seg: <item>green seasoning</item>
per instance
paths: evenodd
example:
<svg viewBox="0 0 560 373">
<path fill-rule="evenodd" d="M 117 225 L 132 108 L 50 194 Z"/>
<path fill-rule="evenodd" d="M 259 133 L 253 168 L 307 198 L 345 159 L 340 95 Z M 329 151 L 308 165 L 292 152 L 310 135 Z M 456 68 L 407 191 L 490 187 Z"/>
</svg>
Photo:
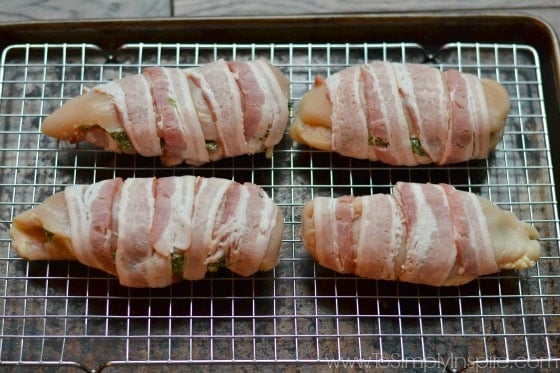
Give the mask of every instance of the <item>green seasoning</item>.
<svg viewBox="0 0 560 373">
<path fill-rule="evenodd" d="M 172 253 L 171 256 L 171 261 L 172 273 L 175 275 L 182 275 L 183 271 L 184 260 L 184 256 L 181 254 L 176 253 Z"/>
<path fill-rule="evenodd" d="M 133 146 L 131 142 L 127 136 L 124 132 L 111 132 L 111 137 L 119 144 L 120 148 L 124 151 L 133 149 Z"/>
<path fill-rule="evenodd" d="M 114 132 L 110 133 L 111 138 L 116 141 L 121 149 L 121 150 L 125 151 L 134 150 L 132 143 L 128 137 L 127 136 L 125 132 Z M 89 125 L 82 125 L 77 127 L 77 131 L 85 133 L 95 126 Z"/>
<path fill-rule="evenodd" d="M 413 153 L 418 155 L 421 156 L 425 156 L 426 154 L 421 145 L 421 143 L 419 139 L 415 138 L 411 138 L 410 140 L 411 144 L 411 148 Z"/>
<path fill-rule="evenodd" d="M 385 147 L 389 146 L 389 143 L 379 137 L 372 137 L 371 134 L 368 138 L 368 145 L 372 146 Z"/>
<path fill-rule="evenodd" d="M 177 104 L 174 98 L 172 97 L 168 97 L 168 103 L 174 107 L 174 108 L 178 110 L 177 108 Z"/>
<path fill-rule="evenodd" d="M 218 143 L 212 140 L 206 140 L 206 146 L 207 150 L 216 150 L 218 147 L 219 146 Z"/>
<path fill-rule="evenodd" d="M 411 151 L 415 154 L 421 156 L 425 156 L 426 154 L 423 148 L 422 148 L 420 140 L 417 138 L 410 138 L 411 147 Z M 368 138 L 368 145 L 371 146 L 387 148 L 389 146 L 389 142 L 379 137 L 374 137 L 370 135 Z"/>
<path fill-rule="evenodd" d="M 222 268 L 226 267 L 226 260 L 227 259 L 223 258 L 217 262 L 213 263 L 209 263 L 207 266 L 207 270 L 210 272 L 215 272 Z"/>
</svg>

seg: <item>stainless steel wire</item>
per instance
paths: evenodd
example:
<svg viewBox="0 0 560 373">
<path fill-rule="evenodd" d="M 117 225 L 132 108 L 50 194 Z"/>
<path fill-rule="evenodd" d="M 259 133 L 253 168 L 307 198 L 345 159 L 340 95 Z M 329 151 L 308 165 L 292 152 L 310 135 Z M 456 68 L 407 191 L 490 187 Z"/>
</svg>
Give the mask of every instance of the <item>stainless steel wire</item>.
<svg viewBox="0 0 560 373">
<path fill-rule="evenodd" d="M 331 367 L 401 367 L 444 368 L 517 366 L 560 367 L 560 328 L 559 223 L 555 185 L 551 155 L 544 94 L 538 52 L 528 45 L 463 43 L 446 44 L 436 55 L 429 55 L 418 45 L 406 43 L 260 44 L 127 44 L 111 55 L 91 44 L 14 44 L 3 51 L 0 69 L 1 99 L 0 157 L 1 202 L 0 215 L 0 361 L 4 364 L 65 365 L 87 369 L 140 364 L 269 363 L 325 364 Z M 98 83 L 137 73 L 150 64 L 189 68 L 217 59 L 268 59 L 290 78 L 291 116 L 317 75 L 329 75 L 347 66 L 377 59 L 405 62 L 428 63 L 442 69 L 455 68 L 500 81 L 507 88 L 512 104 L 503 140 L 489 159 L 448 166 L 395 167 L 350 159 L 295 144 L 286 135 L 269 160 L 261 155 L 234 158 L 196 168 L 180 166 L 171 169 L 162 167 L 158 160 L 108 153 L 85 144 L 70 145 L 40 134 L 41 121 L 63 102 Z M 113 277 L 73 262 L 26 262 L 11 247 L 9 227 L 13 217 L 73 183 L 90 183 L 117 176 L 162 176 L 176 174 L 210 175 L 257 183 L 262 186 L 283 210 L 286 224 L 279 265 L 272 272 L 240 279 L 224 270 L 196 282 L 186 282 L 164 289 L 123 289 Z M 314 263 L 301 244 L 299 228 L 303 203 L 317 195 L 386 193 L 399 180 L 422 182 L 445 182 L 486 197 L 535 226 L 540 232 L 544 255 L 535 268 L 486 276 L 460 287 L 440 288 L 368 280 L 333 273 Z"/>
</svg>

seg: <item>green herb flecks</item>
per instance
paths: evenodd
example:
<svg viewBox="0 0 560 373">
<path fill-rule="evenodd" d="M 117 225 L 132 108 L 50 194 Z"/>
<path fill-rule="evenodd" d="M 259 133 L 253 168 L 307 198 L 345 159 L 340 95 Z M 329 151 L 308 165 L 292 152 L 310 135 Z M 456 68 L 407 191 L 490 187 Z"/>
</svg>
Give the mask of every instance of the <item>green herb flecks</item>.
<svg viewBox="0 0 560 373">
<path fill-rule="evenodd" d="M 389 143 L 381 138 L 379 137 L 372 137 L 371 134 L 368 138 L 368 145 L 373 146 L 381 147 L 385 147 L 385 148 L 389 146 Z"/>
<path fill-rule="evenodd" d="M 208 150 L 212 151 L 217 149 L 219 147 L 218 143 L 212 140 L 206 140 L 205 144 L 207 149 Z"/>
<path fill-rule="evenodd" d="M 223 258 L 217 262 L 207 264 L 207 270 L 210 272 L 215 272 L 222 268 L 226 267 L 226 260 L 227 259 Z"/>
<path fill-rule="evenodd" d="M 168 97 L 168 103 L 171 105 L 176 109 L 177 109 L 177 104 L 176 100 L 172 97 Z"/>
<path fill-rule="evenodd" d="M 411 149 L 414 154 L 421 156 L 425 156 L 426 154 L 421 145 L 421 143 L 419 139 L 415 138 L 411 138 L 410 140 L 411 144 Z"/>
<path fill-rule="evenodd" d="M 176 253 L 172 253 L 171 256 L 171 261 L 172 273 L 175 275 L 182 275 L 183 271 L 184 261 L 184 256 L 181 254 Z"/>
<path fill-rule="evenodd" d="M 132 150 L 133 146 L 130 140 L 124 132 L 111 132 L 111 137 L 118 143 L 122 151 Z"/>
</svg>

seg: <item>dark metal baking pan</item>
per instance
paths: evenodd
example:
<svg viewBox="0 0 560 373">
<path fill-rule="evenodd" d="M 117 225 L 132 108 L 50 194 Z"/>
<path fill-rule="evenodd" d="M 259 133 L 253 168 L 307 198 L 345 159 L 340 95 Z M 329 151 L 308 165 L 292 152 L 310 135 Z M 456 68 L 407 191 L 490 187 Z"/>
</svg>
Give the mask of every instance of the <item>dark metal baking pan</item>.
<svg viewBox="0 0 560 373">
<path fill-rule="evenodd" d="M 560 265 L 558 208 L 560 145 L 559 51 L 556 34 L 540 19 L 522 15 L 488 15 L 471 13 L 440 16 L 395 14 L 387 15 L 273 17 L 263 18 L 166 19 L 0 24 L 0 48 L 2 52 L 0 103 L 1 202 L 0 257 L 0 364 L 8 366 L 53 366 L 101 371 L 119 367 L 226 364 L 230 365 L 275 364 L 297 368 L 318 363 L 323 368 L 411 368 L 440 371 L 467 368 L 531 367 L 557 368 L 560 363 L 560 279 L 556 269 Z M 444 68 L 454 67 L 502 80 L 512 95 L 513 106 L 503 142 L 489 159 L 446 167 L 424 166 L 416 168 L 390 167 L 373 162 L 354 161 L 300 146 L 285 138 L 268 161 L 262 156 L 242 157 L 194 168 L 179 166 L 169 171 L 154 161 L 127 156 L 116 156 L 88 146 L 61 144 L 38 133 L 40 121 L 54 108 L 86 86 L 136 71 L 149 64 L 192 65 L 222 56 L 243 58 L 268 57 L 290 77 L 292 111 L 317 74 L 327 74 L 350 64 L 374 58 L 427 63 Z M 68 184 L 90 182 L 111 176 L 166 175 L 170 173 L 220 176 L 259 183 L 283 208 L 286 226 L 279 265 L 274 271 L 245 279 L 220 270 L 206 279 L 153 290 L 122 288 L 114 278 L 76 263 L 26 262 L 16 256 L 7 233 L 13 216 Z M 385 192 L 398 180 L 449 182 L 487 197 L 537 226 L 541 234 L 544 255 L 536 267 L 526 271 L 507 271 L 455 288 L 438 288 L 367 280 L 335 274 L 313 263 L 298 237 L 302 203 L 312 195 Z"/>
</svg>

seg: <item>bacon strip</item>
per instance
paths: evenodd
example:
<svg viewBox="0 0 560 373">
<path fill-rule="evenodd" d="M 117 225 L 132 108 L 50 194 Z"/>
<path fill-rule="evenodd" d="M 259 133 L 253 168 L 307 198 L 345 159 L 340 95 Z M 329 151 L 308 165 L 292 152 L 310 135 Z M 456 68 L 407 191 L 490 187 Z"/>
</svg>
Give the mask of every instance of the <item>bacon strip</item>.
<svg viewBox="0 0 560 373">
<path fill-rule="evenodd" d="M 343 270 L 340 260 L 338 245 L 338 241 L 336 238 L 336 220 L 334 212 L 335 199 L 324 197 L 318 197 L 314 199 L 313 210 L 314 227 L 315 231 L 313 235 L 315 241 L 314 246 L 320 249 L 316 251 L 317 260 L 326 267 L 338 271 Z"/>
<path fill-rule="evenodd" d="M 401 87 L 401 95 L 410 118 L 409 122 L 412 128 L 411 137 L 419 140 L 422 154 L 415 154 L 420 163 L 439 162 L 445 149 L 447 143 L 449 118 L 447 112 L 447 103 L 449 99 L 443 81 L 441 72 L 434 68 L 418 64 L 394 64 L 395 68 L 400 66 L 399 75 L 407 83 Z"/>
<path fill-rule="evenodd" d="M 450 99 L 448 103 L 448 110 L 450 117 L 449 134 L 444 153 L 439 163 L 441 164 L 454 163 L 467 159 L 473 154 L 474 140 L 474 127 L 471 121 L 471 114 L 469 113 L 468 92 L 467 80 L 464 75 L 454 69 L 443 73 L 443 76 L 448 90 Z"/>
<path fill-rule="evenodd" d="M 485 131 L 490 125 L 489 113 L 482 84 L 476 76 L 469 74 L 464 74 L 469 92 L 469 112 L 471 115 L 471 123 L 473 123 L 474 141 L 472 157 L 476 159 L 486 157 L 488 152 L 489 144 L 489 137 Z"/>
<path fill-rule="evenodd" d="M 196 108 L 190 92 L 186 74 L 182 70 L 176 69 L 166 69 L 175 96 L 170 103 L 174 106 L 180 121 L 179 130 L 184 146 L 179 156 L 181 160 L 191 165 L 198 166 L 208 162 L 209 158 L 204 135 L 202 131 Z"/>
<path fill-rule="evenodd" d="M 119 227 L 115 259 L 117 274 L 121 283 L 126 286 L 149 287 L 159 287 L 164 286 L 170 282 L 172 277 L 169 259 L 165 256 L 153 251 L 150 245 L 150 235 L 155 209 L 154 178 L 138 178 L 124 180 L 121 190 L 118 215 Z"/>
<path fill-rule="evenodd" d="M 265 103 L 263 107 L 263 112 L 270 112 L 272 115 L 272 120 L 268 123 L 268 127 L 266 132 L 264 138 L 260 139 L 264 143 L 264 147 L 268 152 L 277 144 L 281 141 L 285 133 L 285 129 L 289 116 L 289 109 L 287 104 L 289 83 L 287 80 L 279 79 L 279 74 L 278 70 L 273 70 L 269 64 L 261 60 L 257 60 L 249 65 L 257 78 L 265 94 Z"/>
<path fill-rule="evenodd" d="M 185 176 L 181 177 L 167 177 L 156 180 L 155 194 L 154 217 L 151 228 L 151 246 L 162 255 L 170 257 L 173 254 L 184 254 L 187 249 L 191 246 L 193 227 L 191 218 L 193 211 L 196 180 L 195 176 Z"/>
<path fill-rule="evenodd" d="M 437 286 L 443 285 L 447 279 L 456 260 L 456 253 L 453 237 L 453 228 L 451 222 L 451 213 L 444 190 L 439 186 L 429 184 L 397 183 L 394 193 L 403 211 L 407 232 L 406 247 L 406 256 L 396 277 L 406 282 L 412 282 L 419 277 L 424 278 L 427 283 Z"/>
<path fill-rule="evenodd" d="M 359 225 L 358 229 L 359 237 L 356 249 L 356 274 L 365 277 L 372 273 L 377 273 L 378 279 L 389 280 L 396 280 L 395 272 L 395 263 L 399 262 L 400 250 L 394 248 L 403 248 L 404 233 L 402 212 L 392 195 L 386 196 L 379 193 L 368 198 L 360 197 L 354 200 L 355 209 L 360 211 Z"/>
<path fill-rule="evenodd" d="M 387 164 L 400 164 L 399 158 L 400 152 L 392 151 L 395 146 L 390 124 L 394 121 L 390 117 L 389 109 L 387 104 L 383 98 L 382 91 L 386 91 L 386 87 L 382 85 L 382 79 L 377 75 L 387 71 L 380 67 L 374 69 L 372 65 L 365 65 L 361 67 L 362 72 L 361 77 L 363 83 L 364 97 L 363 105 L 366 107 L 366 118 L 369 132 L 368 143 L 370 148 L 369 159 L 378 159 Z"/>
<path fill-rule="evenodd" d="M 213 234 L 219 222 L 217 218 L 225 196 L 233 181 L 229 180 L 214 178 L 201 178 L 197 181 L 192 220 L 197 223 L 198 228 L 196 234 L 192 236 L 191 245 L 187 251 L 183 269 L 183 278 L 190 280 L 202 279 L 205 275 L 207 270 L 207 259 L 209 252 L 209 248 L 212 248 Z"/>
<path fill-rule="evenodd" d="M 150 83 L 152 95 L 157 114 L 157 124 L 159 135 L 165 145 L 161 157 L 162 161 L 165 165 L 172 166 L 181 163 L 182 159 L 182 154 L 186 151 L 187 145 L 184 134 L 183 121 L 177 108 L 178 95 L 182 92 L 176 91 L 174 86 L 168 69 L 152 67 L 144 70 L 143 73 Z"/>
<path fill-rule="evenodd" d="M 241 94 L 233 76 L 227 65 L 222 59 L 213 63 L 205 65 L 200 68 L 200 86 L 207 101 L 212 111 L 220 142 L 225 157 L 230 157 L 236 155 L 248 153 L 245 137 L 245 133 L 241 100 Z"/>
<path fill-rule="evenodd" d="M 117 191 L 121 185 L 121 179 L 101 181 L 89 188 L 85 186 L 71 186 L 65 189 L 64 194 L 67 206 L 71 229 L 71 241 L 75 251 L 76 258 L 81 262 L 94 268 L 103 269 L 112 274 L 116 275 L 116 269 L 110 243 L 112 233 L 111 229 L 113 200 Z"/>
<path fill-rule="evenodd" d="M 123 116 L 123 127 L 127 134 L 134 148 L 143 156 L 157 156 L 161 154 L 161 145 L 156 124 L 156 116 L 152 100 L 149 83 L 143 75 L 134 75 L 121 79 L 117 85 L 122 89 L 124 96 L 124 101 L 125 107 L 119 109 Z"/>
<path fill-rule="evenodd" d="M 448 185 L 442 184 L 449 201 L 454 232 L 454 236 L 457 252 L 457 273 L 461 275 L 472 276 L 488 274 L 497 272 L 499 269 L 494 258 L 491 239 L 488 230 L 483 228 L 487 225 L 485 217 L 478 201 L 473 194 L 457 190 Z"/>
<path fill-rule="evenodd" d="M 392 65 L 386 62 L 376 62 L 362 67 L 366 77 L 371 78 L 373 81 L 365 86 L 365 93 L 368 105 L 372 102 L 380 101 L 380 116 L 371 115 L 370 118 L 373 122 L 367 122 L 370 129 L 370 135 L 371 141 L 375 147 L 376 158 L 385 163 L 393 165 L 417 165 L 416 159 L 411 147 L 408 121 L 404 107 L 399 99 L 399 87 Z"/>
<path fill-rule="evenodd" d="M 262 139 L 266 137 L 269 124 L 272 124 L 273 117 L 272 108 L 269 102 L 264 103 L 270 93 L 267 91 L 266 82 L 262 76 L 255 71 L 256 67 L 255 64 L 249 64 L 236 61 L 229 61 L 228 66 L 234 75 L 240 90 L 242 99 L 245 136 L 248 152 L 252 154 L 261 150 L 263 146 Z"/>
<path fill-rule="evenodd" d="M 122 147 L 112 136 L 116 134 L 121 134 L 125 133 L 124 126 L 129 126 L 130 122 L 124 92 L 118 83 L 114 82 L 108 82 L 108 83 L 96 86 L 90 92 L 104 96 L 112 103 L 118 119 L 118 121 L 123 124 L 115 128 L 115 124 L 109 127 L 116 132 L 111 132 L 99 127 L 99 123 L 85 123 L 86 129 L 80 127 L 77 132 L 79 134 L 70 139 L 71 142 L 86 141 L 94 145 L 111 151 L 127 153 L 133 152 L 133 150 Z M 100 104 L 95 100 L 91 100 L 92 111 L 104 109 L 96 107 Z"/>
<path fill-rule="evenodd" d="M 264 193 L 262 189 L 253 184 L 246 183 L 242 185 L 236 183 L 229 188 L 221 226 L 214 232 L 215 242 L 218 247 L 230 247 L 229 254 L 227 261 L 230 269 L 239 274 L 246 276 L 250 274 L 247 268 L 258 268 L 267 256 L 267 242 L 273 233 L 275 218 L 277 210 L 274 204 Z M 244 246 L 240 245 L 245 242 Z"/>
<path fill-rule="evenodd" d="M 333 150 L 343 155 L 358 158 L 364 159 L 368 157 L 368 134 L 366 122 L 366 116 L 363 110 L 362 106 L 360 78 L 360 69 L 356 67 L 352 67 L 343 70 L 327 79 L 326 83 L 328 91 L 328 97 L 332 104 L 332 141 Z"/>
<path fill-rule="evenodd" d="M 334 206 L 334 216 L 336 220 L 335 226 L 336 230 L 336 243 L 338 248 L 341 268 L 343 273 L 352 273 L 355 271 L 356 265 L 354 258 L 353 239 L 353 228 L 352 224 L 354 219 L 354 215 L 352 203 L 355 198 L 349 196 L 336 199 Z"/>
</svg>

